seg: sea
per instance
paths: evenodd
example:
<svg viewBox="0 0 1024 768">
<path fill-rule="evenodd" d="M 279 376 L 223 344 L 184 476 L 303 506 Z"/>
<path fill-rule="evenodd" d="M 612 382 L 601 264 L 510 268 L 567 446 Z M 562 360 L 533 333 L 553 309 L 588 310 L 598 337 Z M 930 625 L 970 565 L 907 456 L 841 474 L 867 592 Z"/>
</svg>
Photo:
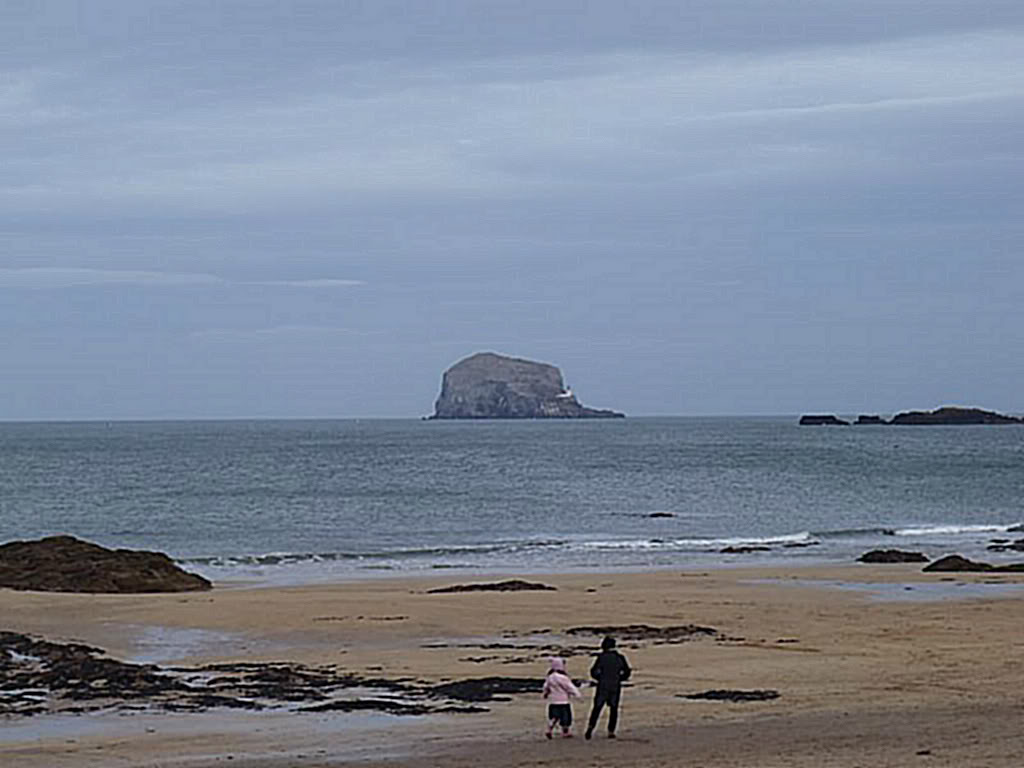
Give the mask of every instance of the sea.
<svg viewBox="0 0 1024 768">
<path fill-rule="evenodd" d="M 163 551 L 191 570 L 223 584 L 291 585 L 444 573 L 526 573 L 844 563 L 873 548 L 919 550 L 932 557 L 954 552 L 995 563 L 1024 559 L 1024 554 L 988 551 L 991 541 L 1024 538 L 1017 529 L 1024 521 L 1024 426 L 800 427 L 795 417 L 647 418 L 572 421 L 461 421 L 375 420 L 0 423 L 0 543 L 66 533 L 110 547 Z"/>
</svg>

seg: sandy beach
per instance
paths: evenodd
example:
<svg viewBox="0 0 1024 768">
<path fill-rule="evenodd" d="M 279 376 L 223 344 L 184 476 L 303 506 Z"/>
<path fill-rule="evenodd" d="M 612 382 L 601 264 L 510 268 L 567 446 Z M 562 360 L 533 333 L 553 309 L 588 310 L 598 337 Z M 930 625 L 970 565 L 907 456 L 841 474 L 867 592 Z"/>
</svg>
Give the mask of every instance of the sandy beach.
<svg viewBox="0 0 1024 768">
<path fill-rule="evenodd" d="M 488 712 L 401 717 L 378 713 L 208 712 L 199 714 L 117 713 L 0 720 L 0 765 L 30 768 L 93 766 L 239 766 L 434 765 L 843 766 L 1017 766 L 1024 742 L 1019 723 L 1024 711 L 1019 658 L 1024 648 L 1024 579 L 1022 574 L 925 574 L 913 565 L 531 575 L 528 580 L 554 586 L 554 591 L 430 594 L 432 588 L 505 579 L 449 573 L 428 579 L 387 579 L 294 588 L 221 587 L 207 593 L 127 596 L 35 593 L 0 590 L 0 629 L 99 646 L 118 659 L 167 665 L 270 661 L 325 665 L 370 676 L 435 683 L 491 676 L 543 678 L 551 645 L 567 649 L 570 675 L 585 679 L 596 635 L 567 632 L 574 627 L 644 625 L 663 627 L 693 624 L 715 631 L 680 639 L 625 639 L 619 644 L 636 671 L 624 694 L 619 739 L 610 742 L 601 726 L 592 741 L 543 739 L 543 701 L 533 693 L 485 703 Z M 712 690 L 778 691 L 775 699 L 735 703 L 682 697 Z M 574 707 L 578 726 L 586 719 L 592 689 Z"/>
</svg>

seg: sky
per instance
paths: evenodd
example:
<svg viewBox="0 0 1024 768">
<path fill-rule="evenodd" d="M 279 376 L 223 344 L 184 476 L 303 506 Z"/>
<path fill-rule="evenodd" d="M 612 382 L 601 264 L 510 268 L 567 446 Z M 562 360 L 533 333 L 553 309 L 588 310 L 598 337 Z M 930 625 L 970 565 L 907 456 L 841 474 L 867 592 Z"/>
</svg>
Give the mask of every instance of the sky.
<svg viewBox="0 0 1024 768">
<path fill-rule="evenodd" d="M 445 367 L 479 350 L 558 364 L 582 403 L 643 415 L 870 413 L 961 404 L 1024 412 L 1024 4 L 1017 0 L 407 0 L 140 0 L 0 0 L 0 419 L 417 417 L 431 412 Z"/>
</svg>

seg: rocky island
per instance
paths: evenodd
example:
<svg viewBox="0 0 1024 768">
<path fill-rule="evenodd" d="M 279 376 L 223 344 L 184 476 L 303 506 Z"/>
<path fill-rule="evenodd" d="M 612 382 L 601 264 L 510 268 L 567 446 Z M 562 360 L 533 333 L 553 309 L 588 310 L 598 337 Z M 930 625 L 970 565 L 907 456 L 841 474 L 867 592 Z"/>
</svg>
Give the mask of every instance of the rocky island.
<svg viewBox="0 0 1024 768">
<path fill-rule="evenodd" d="M 857 425 L 991 425 L 1024 424 L 1024 419 L 977 408 L 968 408 L 952 406 L 945 406 L 932 411 L 911 411 L 898 413 L 888 421 L 877 415 L 860 414 L 854 424 Z M 831 414 L 802 415 L 799 425 L 846 425 L 850 423 Z"/>
<path fill-rule="evenodd" d="M 443 375 L 441 392 L 435 404 L 435 412 L 428 419 L 522 419 L 554 418 L 563 419 L 596 418 L 621 418 L 625 415 L 614 411 L 589 408 L 580 404 L 571 390 L 566 387 L 560 370 L 553 365 L 504 356 L 489 351 L 472 355 L 454 364 Z"/>
</svg>

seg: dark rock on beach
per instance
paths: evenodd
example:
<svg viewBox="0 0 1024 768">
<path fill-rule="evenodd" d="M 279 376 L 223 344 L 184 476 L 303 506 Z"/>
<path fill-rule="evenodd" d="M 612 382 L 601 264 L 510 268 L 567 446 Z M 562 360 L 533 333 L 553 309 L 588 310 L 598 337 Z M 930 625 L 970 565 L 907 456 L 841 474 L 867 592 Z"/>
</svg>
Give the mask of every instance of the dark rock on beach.
<svg viewBox="0 0 1024 768">
<path fill-rule="evenodd" d="M 475 354 L 458 362 L 443 374 L 441 391 L 430 419 L 454 419 L 621 418 L 623 414 L 608 410 L 593 409 L 581 405 L 565 384 L 558 368 L 552 365 L 485 352 Z"/>
<path fill-rule="evenodd" d="M 857 562 L 890 564 L 897 563 L 915 563 L 928 562 L 929 558 L 922 553 L 905 551 L 893 549 L 885 550 L 873 550 L 865 553 L 857 558 Z"/>
<path fill-rule="evenodd" d="M 992 570 L 993 566 L 991 564 L 972 561 L 959 555 L 947 555 L 931 563 L 922 570 L 925 572 L 979 572 Z"/>
<path fill-rule="evenodd" d="M 184 571 L 163 553 L 122 549 L 112 550 L 68 536 L 54 536 L 35 541 L 15 541 L 0 546 L 0 587 L 24 590 L 88 593 L 147 593 L 209 590 L 213 585 L 203 577 Z"/>
<path fill-rule="evenodd" d="M 849 422 L 838 418 L 832 414 L 810 414 L 801 416 L 799 424 L 805 426 L 848 426 Z"/>
<path fill-rule="evenodd" d="M 479 592 L 483 591 L 492 592 L 527 591 L 556 591 L 556 588 L 542 583 L 529 582 L 522 580 L 508 580 L 500 582 L 490 583 L 463 584 L 426 590 L 427 594 L 439 594 L 473 592 Z"/>
<path fill-rule="evenodd" d="M 939 559 L 925 567 L 922 571 L 931 572 L 1024 572 L 1024 563 L 1015 563 L 997 566 L 988 563 L 972 561 L 959 555 L 950 555 Z"/>
<path fill-rule="evenodd" d="M 701 700 L 724 701 L 738 703 L 774 700 L 780 696 L 778 691 L 769 689 L 745 690 L 712 689 L 698 694 L 680 694 L 679 697 L 694 700 Z"/>
</svg>

